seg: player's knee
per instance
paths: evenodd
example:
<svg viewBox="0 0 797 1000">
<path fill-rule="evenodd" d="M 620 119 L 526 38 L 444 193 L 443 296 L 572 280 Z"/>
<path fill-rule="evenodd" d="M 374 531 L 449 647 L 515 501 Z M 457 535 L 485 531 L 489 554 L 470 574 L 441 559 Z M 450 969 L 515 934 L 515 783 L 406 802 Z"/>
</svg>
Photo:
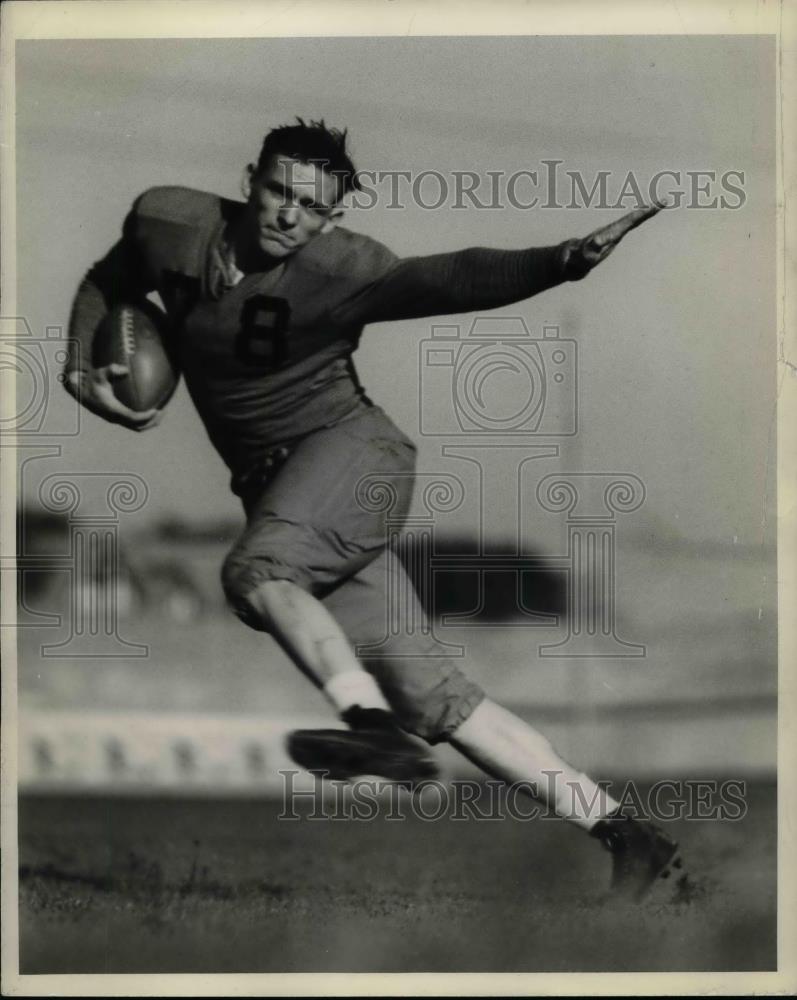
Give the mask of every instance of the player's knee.
<svg viewBox="0 0 797 1000">
<path fill-rule="evenodd" d="M 432 744 L 447 741 L 485 698 L 481 687 L 469 679 L 445 654 L 445 650 L 433 642 L 413 645 L 413 656 L 390 657 L 369 661 L 369 668 L 379 682 L 401 727 Z"/>
<path fill-rule="evenodd" d="M 248 578 L 248 567 L 244 561 L 232 554 L 225 559 L 222 566 L 221 575 L 222 588 L 229 606 L 242 621 L 254 628 L 260 629 L 251 612 L 247 596 L 252 584 Z"/>
<path fill-rule="evenodd" d="M 221 574 L 222 586 L 228 603 L 237 616 L 246 624 L 258 631 L 268 632 L 272 630 L 271 618 L 268 612 L 268 590 L 278 591 L 294 585 L 285 579 L 272 579 L 264 572 L 263 567 L 255 567 L 250 560 L 233 552 L 224 561 Z"/>
<path fill-rule="evenodd" d="M 424 703 L 404 705 L 394 710 L 402 728 L 433 745 L 448 741 L 454 734 L 464 721 L 468 719 L 476 707 L 485 697 L 482 690 L 475 685 L 466 693 L 454 692 L 447 698 L 436 698 Z"/>
</svg>

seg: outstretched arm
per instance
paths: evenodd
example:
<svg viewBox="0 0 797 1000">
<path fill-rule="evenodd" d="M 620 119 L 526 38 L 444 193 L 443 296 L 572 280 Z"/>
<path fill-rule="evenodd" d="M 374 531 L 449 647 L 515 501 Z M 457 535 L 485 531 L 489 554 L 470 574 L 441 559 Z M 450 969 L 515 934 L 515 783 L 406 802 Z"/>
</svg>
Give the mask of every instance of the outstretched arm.
<svg viewBox="0 0 797 1000">
<path fill-rule="evenodd" d="M 364 288 L 340 307 L 335 318 L 359 327 L 367 323 L 476 311 L 505 306 L 528 298 L 565 281 L 581 279 L 594 267 L 607 257 L 628 232 L 658 212 L 664 206 L 658 204 L 636 210 L 581 239 L 572 239 L 556 246 L 513 251 L 478 248 L 449 253 L 400 260 L 381 278 Z"/>
</svg>

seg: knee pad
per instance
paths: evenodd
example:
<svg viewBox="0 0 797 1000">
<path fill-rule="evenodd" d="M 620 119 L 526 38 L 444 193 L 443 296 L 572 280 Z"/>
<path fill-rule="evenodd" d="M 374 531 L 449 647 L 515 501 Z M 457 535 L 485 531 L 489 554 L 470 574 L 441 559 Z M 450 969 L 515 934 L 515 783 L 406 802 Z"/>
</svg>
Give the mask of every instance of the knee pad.
<svg viewBox="0 0 797 1000">
<path fill-rule="evenodd" d="M 264 582 L 289 582 L 301 584 L 297 574 L 290 575 L 279 569 L 277 565 L 260 560 L 255 561 L 246 556 L 233 552 L 227 556 L 222 566 L 221 575 L 222 587 L 228 603 L 236 615 L 246 624 L 257 631 L 270 632 L 270 625 L 266 617 L 259 613 L 256 603 L 251 600 L 252 595 Z"/>
<path fill-rule="evenodd" d="M 246 598 L 253 588 L 248 573 L 249 569 L 248 562 L 232 553 L 225 558 L 221 571 L 221 584 L 228 604 L 237 616 L 246 624 L 260 631 L 266 631 L 265 623 L 258 624 L 253 608 Z"/>
</svg>

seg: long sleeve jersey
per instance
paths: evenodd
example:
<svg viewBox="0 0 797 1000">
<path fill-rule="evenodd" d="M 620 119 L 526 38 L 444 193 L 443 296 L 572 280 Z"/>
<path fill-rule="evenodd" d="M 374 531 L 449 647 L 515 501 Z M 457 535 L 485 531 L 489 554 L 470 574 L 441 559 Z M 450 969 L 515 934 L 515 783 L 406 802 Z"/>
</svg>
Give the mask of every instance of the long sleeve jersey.
<svg viewBox="0 0 797 1000">
<path fill-rule="evenodd" d="M 563 281 L 560 246 L 511 251 L 477 248 L 442 254 L 400 259 L 379 242 L 341 227 L 313 239 L 279 266 L 265 272 L 245 274 L 237 284 L 226 285 L 221 249 L 225 234 L 245 205 L 207 193 L 179 187 L 158 187 L 138 197 L 126 219 L 121 240 L 87 274 L 78 291 L 71 314 L 70 334 L 81 346 L 67 363 L 67 370 L 91 365 L 93 335 L 106 312 L 117 304 L 134 303 L 156 290 L 167 310 L 171 344 L 192 399 L 212 441 L 234 475 L 243 473 L 256 456 L 275 444 L 285 443 L 338 420 L 363 403 L 364 394 L 350 358 L 367 323 L 494 309 L 529 297 Z"/>
</svg>

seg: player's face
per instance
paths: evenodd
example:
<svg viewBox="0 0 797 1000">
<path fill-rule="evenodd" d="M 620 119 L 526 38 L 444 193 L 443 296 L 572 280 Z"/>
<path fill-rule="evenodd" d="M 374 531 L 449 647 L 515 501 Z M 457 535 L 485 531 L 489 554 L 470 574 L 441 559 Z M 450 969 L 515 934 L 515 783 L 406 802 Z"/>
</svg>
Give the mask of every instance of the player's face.
<svg viewBox="0 0 797 1000">
<path fill-rule="evenodd" d="M 335 205 L 338 187 L 336 179 L 318 166 L 301 162 L 286 156 L 274 156 L 263 169 L 248 168 L 244 189 L 248 199 L 247 216 L 249 237 L 265 255 L 271 258 L 284 258 L 290 256 L 316 236 L 332 229 L 342 213 Z"/>
</svg>

